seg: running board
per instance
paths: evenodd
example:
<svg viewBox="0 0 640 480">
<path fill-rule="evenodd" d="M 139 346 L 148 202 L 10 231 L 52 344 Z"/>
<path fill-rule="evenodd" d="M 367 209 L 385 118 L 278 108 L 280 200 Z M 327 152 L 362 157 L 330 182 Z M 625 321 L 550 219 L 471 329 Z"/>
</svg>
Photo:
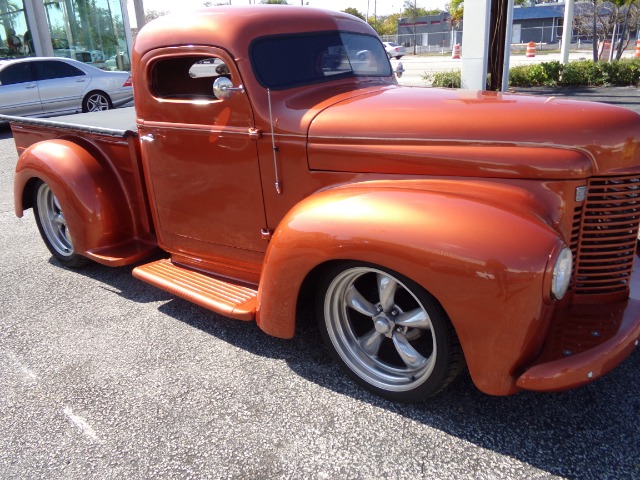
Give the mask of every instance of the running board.
<svg viewBox="0 0 640 480">
<path fill-rule="evenodd" d="M 170 293 L 225 316 L 240 320 L 251 320 L 255 318 L 257 291 L 252 288 L 227 282 L 196 271 L 175 265 L 169 259 L 164 259 L 137 267 L 133 271 L 133 276 Z"/>
</svg>

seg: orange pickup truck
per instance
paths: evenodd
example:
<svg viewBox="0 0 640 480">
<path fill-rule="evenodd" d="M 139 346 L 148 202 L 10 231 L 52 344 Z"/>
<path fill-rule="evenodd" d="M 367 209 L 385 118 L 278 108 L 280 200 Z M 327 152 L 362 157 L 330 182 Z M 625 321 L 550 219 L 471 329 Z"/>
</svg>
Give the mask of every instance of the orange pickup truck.
<svg viewBox="0 0 640 480">
<path fill-rule="evenodd" d="M 223 315 L 253 321 L 269 335 L 291 339 L 302 306 L 315 301 L 318 327 L 332 356 L 360 385 L 395 401 L 420 401 L 442 390 L 466 364 L 477 388 L 491 395 L 509 395 L 521 390 L 556 391 L 581 386 L 606 374 L 633 352 L 640 335 L 640 288 L 634 267 L 640 210 L 640 115 L 608 105 L 496 93 L 398 86 L 382 43 L 368 24 L 348 15 L 300 6 L 213 7 L 192 15 L 163 17 L 144 27 L 136 39 L 132 60 L 135 108 L 45 120 L 10 118 L 19 157 L 15 178 L 15 214 L 32 207 L 44 242 L 63 266 L 75 268 L 90 260 L 112 266 L 137 263 L 133 276 Z"/>
</svg>

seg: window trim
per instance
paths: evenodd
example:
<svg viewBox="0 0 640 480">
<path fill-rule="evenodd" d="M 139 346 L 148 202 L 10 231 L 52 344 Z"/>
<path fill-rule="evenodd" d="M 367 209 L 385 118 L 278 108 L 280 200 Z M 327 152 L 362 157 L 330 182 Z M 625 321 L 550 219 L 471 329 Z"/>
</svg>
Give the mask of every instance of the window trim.
<svg viewBox="0 0 640 480">
<path fill-rule="evenodd" d="M 215 97 L 213 94 L 213 81 L 211 85 L 211 92 L 208 94 L 197 94 L 201 97 L 194 96 L 188 98 L 187 94 L 174 93 L 175 97 L 169 95 L 163 94 L 154 83 L 154 78 L 156 74 L 156 68 L 160 63 L 189 58 L 193 59 L 191 66 L 195 65 L 199 61 L 212 58 L 221 60 L 230 70 L 229 76 L 235 76 L 234 69 L 230 67 L 228 60 L 218 53 L 208 52 L 186 52 L 182 51 L 163 55 L 159 55 L 147 65 L 148 90 L 153 98 L 158 101 L 165 102 L 171 102 L 195 105 L 206 105 L 219 103 L 224 100 Z M 214 76 L 209 77 L 201 77 L 213 79 L 217 77 Z M 174 98 L 182 94 L 184 98 Z"/>
</svg>

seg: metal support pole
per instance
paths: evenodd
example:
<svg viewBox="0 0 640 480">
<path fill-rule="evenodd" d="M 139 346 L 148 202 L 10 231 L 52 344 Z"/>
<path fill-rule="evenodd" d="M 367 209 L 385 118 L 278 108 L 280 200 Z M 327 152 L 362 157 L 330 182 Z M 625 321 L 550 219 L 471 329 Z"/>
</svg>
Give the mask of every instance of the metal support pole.
<svg viewBox="0 0 640 480">
<path fill-rule="evenodd" d="M 508 0 L 507 10 L 506 29 L 504 49 L 504 53 L 503 70 L 501 90 L 503 92 L 508 91 L 511 46 L 512 40 L 512 32 L 514 1 L 512 0 Z"/>
<path fill-rule="evenodd" d="M 462 88 L 474 90 L 484 90 L 486 87 L 486 82 L 488 59 L 488 53 L 490 32 L 491 0 L 478 0 L 465 3 L 465 17 L 474 21 L 466 21 L 463 25 L 461 77 Z"/>
<path fill-rule="evenodd" d="M 565 0 L 564 20 L 563 29 L 561 51 L 561 64 L 567 64 L 569 60 L 569 53 L 571 44 L 572 32 L 572 27 L 574 12 L 574 0 Z"/>
</svg>

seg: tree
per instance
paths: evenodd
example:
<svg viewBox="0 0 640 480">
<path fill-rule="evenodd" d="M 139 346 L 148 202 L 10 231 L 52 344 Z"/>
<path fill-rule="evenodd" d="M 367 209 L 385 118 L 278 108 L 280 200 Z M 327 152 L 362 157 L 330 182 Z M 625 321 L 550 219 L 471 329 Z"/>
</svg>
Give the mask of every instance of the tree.
<svg viewBox="0 0 640 480">
<path fill-rule="evenodd" d="M 167 11 L 147 10 L 145 13 L 145 22 L 147 23 L 155 19 L 169 14 L 169 12 Z"/>
<path fill-rule="evenodd" d="M 580 34 L 591 37 L 593 42 L 592 52 L 594 63 L 600 59 L 600 53 L 598 47 L 598 42 L 610 41 L 612 52 L 616 53 L 611 57 L 619 60 L 624 50 L 630 42 L 630 25 L 637 25 L 639 20 L 638 0 L 625 0 L 613 2 L 605 2 L 601 0 L 591 0 L 581 5 L 579 12 L 574 18 L 574 30 Z"/>
<path fill-rule="evenodd" d="M 363 20 L 366 21 L 365 15 L 364 15 L 361 13 L 355 8 L 350 7 L 343 10 L 341 11 L 348 14 L 350 14 Z"/>
<path fill-rule="evenodd" d="M 377 17 L 371 15 L 367 21 L 372 28 L 377 32 L 379 36 L 383 36 L 396 35 L 398 31 L 398 22 L 401 16 L 400 14 L 391 14 L 393 15 Z"/>
<path fill-rule="evenodd" d="M 615 50 L 615 59 L 620 60 L 623 52 L 630 42 L 629 24 L 638 25 L 638 8 L 636 0 L 614 0 L 612 3 L 614 4 L 616 12 L 614 30 L 617 34 L 612 34 L 612 39 L 611 48 L 613 53 L 616 39 L 619 37 L 619 41 Z"/>
<path fill-rule="evenodd" d="M 451 19 L 451 23 L 453 29 L 454 24 L 456 28 L 459 28 L 464 14 L 464 0 L 452 0 L 449 4 L 449 12 Z"/>
<path fill-rule="evenodd" d="M 417 7 L 417 2 L 413 0 L 405 0 L 403 8 L 402 16 L 407 18 L 414 19 L 418 17 L 432 15 L 441 13 L 441 10 L 437 9 L 427 10 L 421 7 Z"/>
<path fill-rule="evenodd" d="M 459 27 L 464 15 L 464 0 L 451 0 L 448 5 L 450 9 L 448 9 L 451 19 L 452 24 L 456 23 L 456 27 L 460 28 Z M 558 0 L 541 0 L 536 2 L 535 0 L 514 0 L 514 6 L 532 6 L 536 3 L 542 3 L 555 2 Z"/>
</svg>

